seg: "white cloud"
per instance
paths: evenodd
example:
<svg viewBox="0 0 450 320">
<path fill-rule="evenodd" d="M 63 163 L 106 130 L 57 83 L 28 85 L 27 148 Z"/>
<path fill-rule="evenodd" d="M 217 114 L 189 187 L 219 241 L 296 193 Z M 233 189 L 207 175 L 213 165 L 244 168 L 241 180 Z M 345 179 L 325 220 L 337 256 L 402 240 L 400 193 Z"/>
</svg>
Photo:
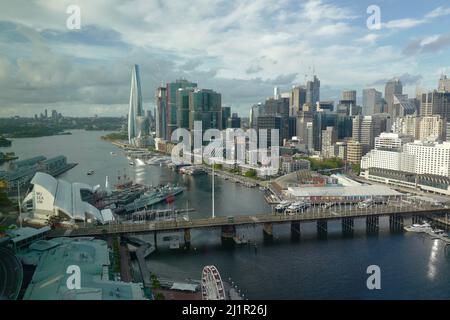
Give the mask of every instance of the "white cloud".
<svg viewBox="0 0 450 320">
<path fill-rule="evenodd" d="M 63 103 L 68 99 L 72 103 L 106 105 L 126 103 L 129 89 L 129 66 L 134 63 L 140 63 L 145 103 L 150 106 L 153 101 L 154 88 L 162 81 L 168 81 L 182 76 L 223 93 L 223 102 L 246 107 L 270 95 L 275 83 L 286 89 L 293 83 L 302 83 L 313 65 L 323 83 L 336 88 L 358 86 L 384 78 L 392 72 L 413 74 L 416 67 L 414 58 L 404 56 L 398 48 L 389 45 L 373 46 L 382 35 L 376 32 L 367 33 L 364 23 L 357 25 L 360 13 L 348 7 L 328 1 L 312 0 L 300 2 L 295 0 L 237 0 L 150 1 L 138 0 L 121 1 L 117 0 L 46 0 L 32 1 L 18 0 L 10 3 L 0 3 L 0 20 L 11 21 L 19 25 L 19 32 L 27 37 L 30 43 L 0 43 L 0 53 L 7 58 L 0 59 L 0 79 L 7 77 L 3 92 L 0 96 L 0 107 L 7 103 Z M 81 9 L 82 32 L 65 37 L 65 10 L 68 4 L 78 4 Z M 387 22 L 385 28 L 404 30 L 443 15 L 447 9 L 439 7 L 420 19 L 398 19 Z M 117 34 L 119 45 L 100 45 L 92 41 L 82 41 L 86 33 L 86 26 L 96 26 L 99 30 L 114 31 L 108 35 L 113 37 Z M 55 36 L 48 42 L 41 34 L 42 29 Z M 437 42 L 430 38 L 422 40 L 431 43 Z M 64 41 L 57 41 L 59 35 Z"/>
</svg>

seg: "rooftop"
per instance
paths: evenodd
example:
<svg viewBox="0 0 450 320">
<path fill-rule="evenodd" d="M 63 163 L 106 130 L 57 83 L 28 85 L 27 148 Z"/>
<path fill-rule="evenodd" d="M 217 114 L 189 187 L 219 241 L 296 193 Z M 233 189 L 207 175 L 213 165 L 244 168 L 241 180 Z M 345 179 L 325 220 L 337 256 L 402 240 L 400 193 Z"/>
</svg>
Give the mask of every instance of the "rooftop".
<svg viewBox="0 0 450 320">
<path fill-rule="evenodd" d="M 88 237 L 83 237 L 79 238 L 53 238 L 51 246 L 44 243 L 37 243 L 35 247 L 30 247 L 30 252 L 41 249 L 48 248 L 41 255 L 31 282 L 28 287 L 23 299 L 38 300 L 125 300 L 145 299 L 143 292 L 142 285 L 135 283 L 128 283 L 110 280 L 108 271 L 110 265 L 109 250 L 105 241 Z M 79 266 L 81 273 L 81 289 L 68 289 L 66 282 L 70 274 L 67 273 L 67 268 L 74 265 Z"/>
<path fill-rule="evenodd" d="M 388 187 L 379 185 L 370 185 L 348 186 L 329 185 L 325 187 L 308 187 L 304 186 L 300 187 L 288 187 L 288 191 L 292 196 L 297 197 L 314 197 L 323 196 L 350 197 L 360 197 L 383 196 L 398 196 L 402 194 Z"/>
</svg>

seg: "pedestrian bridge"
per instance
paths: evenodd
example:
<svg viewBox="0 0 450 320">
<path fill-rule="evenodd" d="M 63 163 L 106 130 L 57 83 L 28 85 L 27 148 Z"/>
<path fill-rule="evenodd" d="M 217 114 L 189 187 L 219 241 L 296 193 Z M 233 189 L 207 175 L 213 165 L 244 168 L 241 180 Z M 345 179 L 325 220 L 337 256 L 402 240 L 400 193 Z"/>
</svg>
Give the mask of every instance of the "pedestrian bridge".
<svg viewBox="0 0 450 320">
<path fill-rule="evenodd" d="M 50 232 L 49 237 L 66 237 L 97 236 L 119 234 L 154 233 L 156 238 L 156 232 L 166 232 L 185 231 L 185 241 L 190 242 L 190 229 L 199 229 L 222 228 L 222 235 L 234 235 L 236 226 L 263 225 L 265 234 L 272 235 L 272 224 L 291 223 L 292 229 L 299 231 L 299 224 L 303 222 L 317 222 L 319 231 L 327 229 L 327 220 L 342 220 L 343 229 L 353 229 L 353 219 L 360 218 L 366 218 L 366 224 L 368 228 L 378 228 L 378 217 L 383 216 L 390 216 L 391 225 L 403 226 L 403 217 L 410 216 L 418 217 L 423 216 L 444 215 L 448 213 L 450 209 L 442 206 L 437 207 L 429 204 L 424 204 L 396 202 L 382 205 L 374 205 L 368 208 L 360 208 L 356 206 L 346 205 L 325 208 L 321 206 L 312 206 L 304 212 L 290 215 L 281 213 L 229 216 L 219 216 L 186 220 L 180 218 L 168 221 L 142 221 L 135 223 L 115 223 L 107 225 L 88 227 L 81 227 L 74 229 L 55 229 Z"/>
</svg>

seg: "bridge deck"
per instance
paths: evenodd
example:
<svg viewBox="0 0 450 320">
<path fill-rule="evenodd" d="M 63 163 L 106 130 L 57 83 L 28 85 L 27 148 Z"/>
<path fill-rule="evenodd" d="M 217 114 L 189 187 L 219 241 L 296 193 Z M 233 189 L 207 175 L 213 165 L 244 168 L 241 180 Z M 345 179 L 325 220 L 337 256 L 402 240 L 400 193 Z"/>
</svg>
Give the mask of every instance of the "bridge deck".
<svg viewBox="0 0 450 320">
<path fill-rule="evenodd" d="M 204 218 L 187 221 L 183 220 L 177 221 L 146 221 L 138 223 L 115 224 L 82 228 L 70 230 L 57 229 L 50 232 L 49 237 L 73 236 L 89 236 L 113 234 L 138 233 L 146 233 L 164 231 L 180 231 L 185 229 L 213 228 L 231 225 L 249 225 L 269 223 L 303 222 L 325 220 L 336 220 L 344 218 L 355 218 L 373 216 L 397 215 L 426 214 L 447 213 L 449 209 L 430 206 L 397 206 L 379 205 L 366 209 L 362 209 L 353 207 L 344 209 L 337 207 L 333 208 L 310 208 L 305 212 L 292 215 L 276 214 L 264 214 L 235 216 L 231 218 L 224 216 L 217 216 L 214 218 Z"/>
</svg>

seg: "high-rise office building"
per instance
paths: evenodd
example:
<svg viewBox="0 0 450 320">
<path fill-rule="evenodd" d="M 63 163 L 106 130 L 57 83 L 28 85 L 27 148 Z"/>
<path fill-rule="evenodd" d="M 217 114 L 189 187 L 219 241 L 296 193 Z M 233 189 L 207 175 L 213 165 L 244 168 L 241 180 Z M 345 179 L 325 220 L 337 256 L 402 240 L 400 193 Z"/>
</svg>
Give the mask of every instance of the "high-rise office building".
<svg viewBox="0 0 450 320">
<path fill-rule="evenodd" d="M 170 140 L 172 132 L 177 128 L 177 101 L 176 101 L 178 89 L 189 88 L 196 88 L 197 84 L 184 79 L 179 79 L 174 82 L 168 83 L 167 82 L 166 89 L 166 137 Z"/>
<path fill-rule="evenodd" d="M 341 99 L 339 102 L 338 107 L 338 112 L 342 114 L 351 115 L 355 115 L 360 114 L 360 108 L 357 104 L 356 91 L 354 90 L 347 90 L 342 92 Z"/>
<path fill-rule="evenodd" d="M 363 147 L 363 154 L 374 148 L 375 137 L 379 136 L 383 132 L 390 131 L 390 119 L 389 115 L 385 114 L 376 114 L 369 116 L 356 116 L 353 120 L 352 139 L 361 143 Z"/>
<path fill-rule="evenodd" d="M 363 89 L 362 110 L 362 114 L 365 115 L 370 115 L 383 112 L 382 105 L 383 101 L 382 100 L 382 93 L 373 88 L 368 88 L 370 89 Z"/>
<path fill-rule="evenodd" d="M 314 150 L 318 151 L 322 151 L 322 135 L 324 130 L 328 127 L 333 127 L 339 140 L 347 138 L 352 137 L 352 117 L 330 112 L 324 111 L 314 113 L 312 122 L 313 124 L 313 142 Z"/>
<path fill-rule="evenodd" d="M 196 121 L 202 121 L 202 128 L 203 132 L 209 129 L 222 129 L 222 115 L 221 98 L 221 94 L 209 89 L 196 89 L 189 93 L 189 128 L 193 134 L 195 120 Z"/>
<path fill-rule="evenodd" d="M 238 115 L 237 113 L 233 113 L 232 116 L 227 118 L 226 123 L 226 127 L 225 127 L 222 129 L 231 128 L 236 129 L 241 128 L 241 119 Z M 223 117 L 223 112 L 222 115 Z"/>
<path fill-rule="evenodd" d="M 231 118 L 231 107 L 227 106 L 226 107 L 222 107 L 222 128 L 224 129 L 228 128 L 228 119 Z"/>
<path fill-rule="evenodd" d="M 257 117 L 263 115 L 264 111 L 263 113 L 264 106 L 260 103 L 257 104 L 252 106 L 250 110 L 249 123 L 249 127 L 255 129 L 257 128 Z"/>
<path fill-rule="evenodd" d="M 420 107 L 420 115 L 423 116 L 440 115 L 444 119 L 448 121 L 450 120 L 450 92 L 441 92 L 434 90 L 434 91 L 422 94 L 421 98 Z"/>
<path fill-rule="evenodd" d="M 140 135 L 140 130 L 142 130 L 138 126 L 137 118 L 144 116 L 142 106 L 142 101 L 140 81 L 139 69 L 138 65 L 134 65 L 132 69 L 131 83 L 130 96 L 128 118 L 128 135 L 129 143 L 132 143 L 132 140 Z"/>
<path fill-rule="evenodd" d="M 393 133 L 394 133 L 413 136 L 417 139 L 419 139 L 420 131 L 420 121 L 421 117 L 414 115 L 406 115 L 408 116 L 400 117 L 396 118 L 393 122 L 392 129 Z"/>
<path fill-rule="evenodd" d="M 291 91 L 290 106 L 291 110 L 290 111 L 290 115 L 293 116 L 297 116 L 302 110 L 303 112 L 303 106 L 306 102 L 306 88 L 303 86 L 294 86 Z"/>
<path fill-rule="evenodd" d="M 450 79 L 446 77 L 448 76 L 442 74 L 439 80 L 438 89 L 439 92 L 450 92 Z"/>
<path fill-rule="evenodd" d="M 306 103 L 308 103 L 311 105 L 315 106 L 318 101 L 320 101 L 320 82 L 316 75 L 315 74 L 312 81 L 307 81 L 306 86 Z"/>
<path fill-rule="evenodd" d="M 277 98 L 273 97 L 269 98 L 265 101 L 264 108 L 264 116 L 277 116 L 281 117 L 281 125 L 279 133 L 280 137 L 280 141 L 291 138 L 289 135 L 289 128 L 290 98 L 283 95 L 278 95 Z"/>
<path fill-rule="evenodd" d="M 409 116 L 400 117 L 396 118 L 393 123 L 392 130 L 394 133 L 410 135 L 419 140 L 438 140 L 445 139 L 445 131 L 446 133 L 445 122 L 440 115 L 429 116 L 425 116 L 407 115 Z"/>
<path fill-rule="evenodd" d="M 289 98 L 280 97 L 276 99 L 271 97 L 266 100 L 264 106 L 264 115 L 278 115 L 285 118 L 289 117 Z"/>
<path fill-rule="evenodd" d="M 337 115 L 336 113 L 327 112 L 321 111 L 323 112 L 316 112 L 313 117 L 313 144 L 314 150 L 318 151 L 322 151 L 322 135 L 324 129 L 325 131 L 327 127 L 336 127 Z"/>
<path fill-rule="evenodd" d="M 314 138 L 313 122 L 307 122 L 305 132 L 306 132 L 306 136 L 304 140 L 306 141 L 306 149 L 310 152 L 314 151 L 314 143 L 313 136 Z"/>
<path fill-rule="evenodd" d="M 385 99 L 386 103 L 387 111 L 392 117 L 393 115 L 394 94 L 402 94 L 402 91 L 403 87 L 401 82 L 399 79 L 395 78 L 387 82 L 385 86 Z"/>
<path fill-rule="evenodd" d="M 156 100 L 156 137 L 162 139 L 167 140 L 166 131 L 167 133 L 166 126 L 167 123 L 166 118 L 167 99 L 166 91 L 167 91 L 166 87 L 161 86 L 157 88 L 155 100 Z"/>
<path fill-rule="evenodd" d="M 408 99 L 408 95 L 398 94 L 394 94 L 393 99 L 392 111 L 391 115 L 394 119 L 398 117 L 402 117 L 408 115 L 416 114 L 417 110 L 416 103 L 415 105 L 414 99 Z"/>
<path fill-rule="evenodd" d="M 438 115 L 433 116 L 426 116 L 420 118 L 419 129 L 419 135 L 418 139 L 423 141 L 428 140 L 432 141 L 439 140 L 443 140 L 445 137 L 445 121 Z"/>
<path fill-rule="evenodd" d="M 319 111 L 328 111 L 332 112 L 334 109 L 334 101 L 318 101 L 316 104 L 316 110 Z"/>
<path fill-rule="evenodd" d="M 194 88 L 190 87 L 186 87 L 188 88 L 180 88 L 177 90 L 176 97 L 176 106 L 177 114 L 176 118 L 177 128 L 183 128 L 188 129 L 189 127 L 189 97 L 190 93 L 194 91 Z"/>
<path fill-rule="evenodd" d="M 267 143 L 267 147 L 271 147 L 273 144 L 273 142 L 271 138 L 272 132 L 272 130 L 278 130 L 278 136 L 279 140 L 278 142 L 278 146 L 282 146 L 282 117 L 275 115 L 266 115 L 262 116 L 257 117 L 258 142 L 259 145 L 261 136 L 259 135 L 263 133 L 259 130 L 266 129 L 267 131 L 266 139 Z"/>
<path fill-rule="evenodd" d="M 332 149 L 333 145 L 337 142 L 337 132 L 334 126 L 329 126 L 324 130 L 322 130 L 322 142 L 321 153 L 324 158 L 329 158 L 334 157 L 334 150 Z"/>
<path fill-rule="evenodd" d="M 307 123 L 312 123 L 313 119 L 313 113 L 311 112 L 301 111 L 297 116 L 296 126 L 297 126 L 296 130 L 296 134 L 300 142 L 305 143 L 307 143 Z"/>
</svg>

